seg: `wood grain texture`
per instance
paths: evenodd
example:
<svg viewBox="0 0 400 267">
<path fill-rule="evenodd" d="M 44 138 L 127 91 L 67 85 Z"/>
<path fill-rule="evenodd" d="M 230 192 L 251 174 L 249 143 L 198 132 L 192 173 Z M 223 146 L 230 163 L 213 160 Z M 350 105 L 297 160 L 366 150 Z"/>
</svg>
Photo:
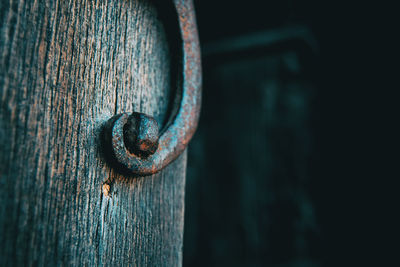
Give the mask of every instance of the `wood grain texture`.
<svg viewBox="0 0 400 267">
<path fill-rule="evenodd" d="M 0 94 L 1 98 L 0 131 L 0 266 L 60 266 L 181 266 L 186 158 L 186 152 L 159 174 L 146 177 L 124 177 L 106 164 L 101 153 L 99 134 L 102 124 L 115 113 L 137 111 L 153 115 L 160 123 L 164 122 L 170 95 L 170 55 L 163 24 L 157 15 L 158 11 L 152 1 L 138 0 L 94 0 L 39 0 L 35 1 L 12 0 L 0 2 Z"/>
</svg>

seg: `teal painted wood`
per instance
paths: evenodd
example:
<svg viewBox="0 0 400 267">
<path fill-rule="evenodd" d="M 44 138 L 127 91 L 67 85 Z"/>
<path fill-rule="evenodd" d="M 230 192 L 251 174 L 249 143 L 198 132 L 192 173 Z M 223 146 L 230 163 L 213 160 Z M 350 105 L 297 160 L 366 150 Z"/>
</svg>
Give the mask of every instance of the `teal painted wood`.
<svg viewBox="0 0 400 267">
<path fill-rule="evenodd" d="M 131 177 L 120 174 L 104 161 L 99 139 L 100 129 L 104 122 L 116 113 L 137 111 L 152 115 L 161 123 L 166 119 L 171 91 L 171 61 L 165 28 L 154 2 L 141 0 L 127 1 L 98 0 L 94 1 L 79 1 L 43 0 L 35 1 L 15 0 L 1 3 L 0 30 L 0 202 L 0 266 L 177 266 L 182 263 L 182 249 L 186 152 L 159 174 L 145 177 Z M 191 5 L 191 1 L 181 1 L 186 5 Z"/>
</svg>

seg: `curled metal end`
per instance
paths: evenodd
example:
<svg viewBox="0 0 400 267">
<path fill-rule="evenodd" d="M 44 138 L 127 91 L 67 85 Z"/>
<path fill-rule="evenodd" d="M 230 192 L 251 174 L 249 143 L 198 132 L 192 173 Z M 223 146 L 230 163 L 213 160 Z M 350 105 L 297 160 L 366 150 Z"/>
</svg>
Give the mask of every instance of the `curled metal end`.
<svg viewBox="0 0 400 267">
<path fill-rule="evenodd" d="M 128 118 L 126 123 L 123 128 L 123 136 L 125 145 L 129 152 L 134 154 L 140 157 L 145 158 L 150 155 L 154 154 L 158 147 L 159 133 L 159 129 L 157 121 L 152 117 L 142 113 L 133 112 Z"/>
<path fill-rule="evenodd" d="M 182 64 L 178 64 L 182 67 L 182 78 L 179 85 L 181 103 L 172 109 L 176 111 L 160 135 L 158 125 L 154 118 L 145 114 L 135 112 L 131 114 L 124 113 L 117 115 L 110 119 L 106 125 L 105 134 L 106 157 L 110 158 L 112 162 L 117 163 L 130 172 L 137 175 L 146 175 L 153 174 L 161 170 L 174 160 L 183 152 L 194 133 L 197 127 L 199 117 L 201 102 L 201 69 L 198 36 L 195 22 L 193 4 L 191 0 L 183 1 L 179 0 L 173 2 L 175 6 L 179 20 L 180 34 L 182 41 Z"/>
</svg>

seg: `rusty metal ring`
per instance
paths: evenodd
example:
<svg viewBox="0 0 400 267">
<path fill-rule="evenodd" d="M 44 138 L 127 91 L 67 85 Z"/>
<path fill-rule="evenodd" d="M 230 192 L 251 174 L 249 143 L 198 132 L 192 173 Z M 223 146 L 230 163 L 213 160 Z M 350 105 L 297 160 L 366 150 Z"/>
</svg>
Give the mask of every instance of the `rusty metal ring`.
<svg viewBox="0 0 400 267">
<path fill-rule="evenodd" d="M 110 119 L 106 126 L 105 140 L 111 152 L 113 160 L 124 167 L 130 172 L 137 175 L 146 175 L 153 174 L 161 170 L 178 157 L 183 152 L 193 135 L 197 127 L 199 117 L 201 102 L 201 76 L 200 53 L 198 37 L 192 0 L 172 0 L 179 19 L 179 29 L 182 42 L 182 59 L 181 66 L 183 75 L 178 88 L 181 100 L 179 106 L 175 107 L 176 112 L 172 116 L 160 136 L 157 123 L 152 117 L 142 113 L 134 112 L 130 115 L 126 113 L 119 114 Z"/>
</svg>

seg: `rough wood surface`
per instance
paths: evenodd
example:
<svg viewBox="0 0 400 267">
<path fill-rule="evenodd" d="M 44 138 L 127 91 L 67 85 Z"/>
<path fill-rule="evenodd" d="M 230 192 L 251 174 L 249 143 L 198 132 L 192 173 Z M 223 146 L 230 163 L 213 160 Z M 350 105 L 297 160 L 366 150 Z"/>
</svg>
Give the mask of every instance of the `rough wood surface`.
<svg viewBox="0 0 400 267">
<path fill-rule="evenodd" d="M 137 0 L 127 1 L 100 0 L 88 1 L 39 0 L 35 1 L 12 0 L 1 1 L 0 14 L 0 148 L 0 266 L 52 266 L 56 265 L 91 266 L 173 266 L 182 264 L 182 246 L 186 152 L 160 174 L 147 177 L 123 177 L 104 162 L 99 145 L 99 132 L 102 124 L 115 113 L 137 111 L 153 115 L 160 123 L 164 121 L 170 93 L 170 57 L 163 24 L 157 16 L 158 11 L 152 1 Z"/>
</svg>

